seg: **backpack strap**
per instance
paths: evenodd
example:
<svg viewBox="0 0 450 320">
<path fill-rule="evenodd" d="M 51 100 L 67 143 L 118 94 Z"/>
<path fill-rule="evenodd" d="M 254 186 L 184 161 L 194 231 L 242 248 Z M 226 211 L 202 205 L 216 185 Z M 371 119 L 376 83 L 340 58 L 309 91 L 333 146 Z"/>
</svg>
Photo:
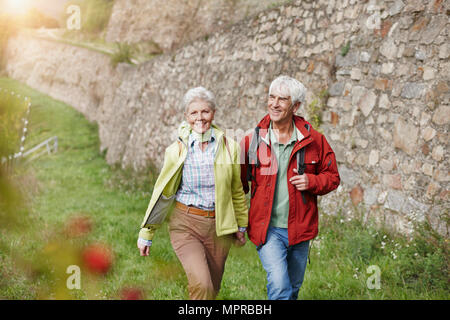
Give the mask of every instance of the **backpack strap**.
<svg viewBox="0 0 450 320">
<path fill-rule="evenodd" d="M 223 135 L 223 137 L 224 143 L 229 155 L 231 160 L 233 160 L 231 154 L 227 140 L 225 135 Z"/>
<path fill-rule="evenodd" d="M 179 155 L 177 156 L 181 156 L 182 149 L 182 145 L 183 143 L 181 137 L 178 137 L 177 141 L 178 143 L 179 151 Z"/>
<path fill-rule="evenodd" d="M 305 147 L 304 147 L 298 151 L 296 155 L 297 161 L 297 170 L 299 175 L 303 175 L 305 171 L 306 167 L 305 162 Z M 301 193 L 304 205 L 305 204 L 307 203 L 306 198 L 304 194 L 304 192 L 301 192 Z M 309 124 L 305 124 L 305 127 L 308 131 L 309 132 L 311 127 L 310 126 Z"/>
<path fill-rule="evenodd" d="M 247 167 L 247 181 L 253 181 L 255 177 L 254 178 L 252 171 L 253 171 L 253 167 L 254 165 L 257 169 L 260 165 L 260 163 L 257 154 L 257 150 L 260 142 L 260 138 L 259 133 L 260 127 L 257 126 L 254 130 L 249 148 L 247 154 L 249 162 L 248 166 Z"/>
</svg>

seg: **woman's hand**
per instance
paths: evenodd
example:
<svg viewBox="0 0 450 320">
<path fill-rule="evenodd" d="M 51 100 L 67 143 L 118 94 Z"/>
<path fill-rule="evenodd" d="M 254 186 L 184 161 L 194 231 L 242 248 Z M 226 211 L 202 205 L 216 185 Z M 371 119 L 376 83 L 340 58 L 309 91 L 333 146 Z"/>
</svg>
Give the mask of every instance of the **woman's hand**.
<svg viewBox="0 0 450 320">
<path fill-rule="evenodd" d="M 235 245 L 239 247 L 244 246 L 246 242 L 245 232 L 241 232 L 239 231 L 235 233 L 235 235 L 237 239 L 235 242 Z"/>
<path fill-rule="evenodd" d="M 146 245 L 140 243 L 138 239 L 137 244 L 137 246 L 140 252 L 140 256 L 149 256 L 150 252 L 150 246 L 146 246 Z"/>
</svg>

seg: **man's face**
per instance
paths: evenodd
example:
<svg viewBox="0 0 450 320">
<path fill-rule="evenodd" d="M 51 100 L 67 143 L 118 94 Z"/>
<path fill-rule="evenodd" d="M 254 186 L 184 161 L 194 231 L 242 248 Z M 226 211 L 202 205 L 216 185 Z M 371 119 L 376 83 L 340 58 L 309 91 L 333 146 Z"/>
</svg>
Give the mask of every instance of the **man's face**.
<svg viewBox="0 0 450 320">
<path fill-rule="evenodd" d="M 270 94 L 268 100 L 268 112 L 272 121 L 272 122 L 281 124 L 292 120 L 292 115 L 296 112 L 300 105 L 300 103 L 293 104 L 290 96 L 276 88 L 274 88 Z"/>
</svg>

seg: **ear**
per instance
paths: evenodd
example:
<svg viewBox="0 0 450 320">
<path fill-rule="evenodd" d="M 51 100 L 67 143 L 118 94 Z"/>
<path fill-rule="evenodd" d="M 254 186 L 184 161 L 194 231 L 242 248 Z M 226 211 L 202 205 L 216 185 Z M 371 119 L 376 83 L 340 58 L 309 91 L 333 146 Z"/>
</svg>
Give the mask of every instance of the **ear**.
<svg viewBox="0 0 450 320">
<path fill-rule="evenodd" d="M 300 108 L 301 104 L 301 102 L 296 102 L 293 107 L 293 113 L 296 113 L 299 108 Z"/>
</svg>

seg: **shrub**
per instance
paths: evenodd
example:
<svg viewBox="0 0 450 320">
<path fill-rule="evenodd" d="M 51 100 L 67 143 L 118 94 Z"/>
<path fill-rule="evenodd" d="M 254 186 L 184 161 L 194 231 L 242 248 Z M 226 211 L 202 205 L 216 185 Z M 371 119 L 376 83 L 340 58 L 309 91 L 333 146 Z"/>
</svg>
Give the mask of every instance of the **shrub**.
<svg viewBox="0 0 450 320">
<path fill-rule="evenodd" d="M 113 54 L 111 58 L 111 62 L 114 67 L 116 67 L 118 63 L 127 63 L 131 64 L 133 62 L 131 61 L 132 51 L 131 46 L 125 43 L 121 43 L 117 42 L 116 44 L 117 48 L 117 51 Z"/>
<path fill-rule="evenodd" d="M 70 1 L 68 5 L 74 4 L 80 6 L 81 12 L 81 28 L 83 32 L 93 34 L 97 34 L 103 31 L 107 27 L 111 15 L 114 2 L 113 0 L 77 0 L 75 1 Z"/>
</svg>

